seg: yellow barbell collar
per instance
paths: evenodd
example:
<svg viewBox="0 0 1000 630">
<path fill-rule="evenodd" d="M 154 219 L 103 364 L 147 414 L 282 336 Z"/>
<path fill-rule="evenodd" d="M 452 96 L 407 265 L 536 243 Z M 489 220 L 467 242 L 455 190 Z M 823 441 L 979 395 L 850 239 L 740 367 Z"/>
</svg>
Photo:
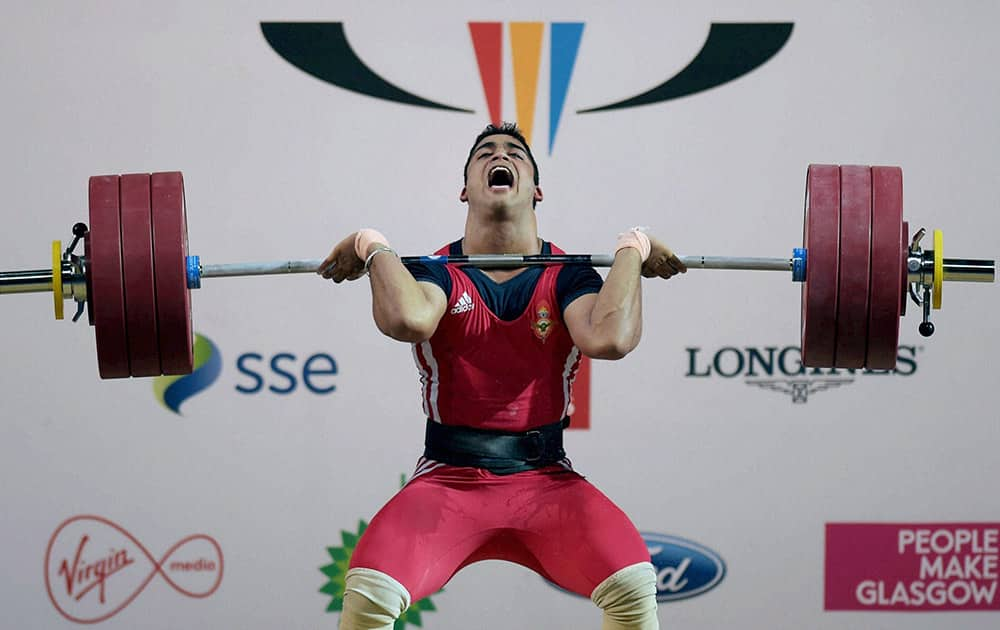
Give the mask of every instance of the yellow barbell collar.
<svg viewBox="0 0 1000 630">
<path fill-rule="evenodd" d="M 942 300 L 943 272 L 943 235 L 941 230 L 934 230 L 933 234 L 934 250 L 933 284 L 932 305 L 933 309 L 940 309 Z"/>
<path fill-rule="evenodd" d="M 54 304 L 55 319 L 60 320 L 64 319 L 63 285 L 62 280 L 62 248 L 61 241 L 57 240 L 52 242 L 52 285 Z"/>
</svg>

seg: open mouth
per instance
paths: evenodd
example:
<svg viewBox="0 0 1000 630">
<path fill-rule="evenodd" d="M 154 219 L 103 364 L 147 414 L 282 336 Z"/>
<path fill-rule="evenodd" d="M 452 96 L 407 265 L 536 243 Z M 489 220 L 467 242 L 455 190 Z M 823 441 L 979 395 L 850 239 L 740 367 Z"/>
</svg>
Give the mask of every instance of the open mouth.
<svg viewBox="0 0 1000 630">
<path fill-rule="evenodd" d="M 510 188 L 514 182 L 514 177 L 512 172 L 507 166 L 498 165 L 491 169 L 488 174 L 488 184 L 490 188 Z"/>
</svg>

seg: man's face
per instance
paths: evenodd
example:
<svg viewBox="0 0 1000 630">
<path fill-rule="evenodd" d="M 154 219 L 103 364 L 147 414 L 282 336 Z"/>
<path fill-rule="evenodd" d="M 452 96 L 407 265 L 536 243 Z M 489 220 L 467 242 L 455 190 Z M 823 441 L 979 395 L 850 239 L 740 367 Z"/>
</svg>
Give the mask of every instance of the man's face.
<svg viewBox="0 0 1000 630">
<path fill-rule="evenodd" d="M 467 182 L 460 195 L 460 199 L 471 204 L 482 204 L 489 207 L 525 205 L 531 207 L 533 203 L 542 199 L 541 189 L 534 185 L 534 171 L 526 149 L 516 138 L 502 133 L 484 137 L 476 146 L 472 154 L 467 171 Z"/>
</svg>

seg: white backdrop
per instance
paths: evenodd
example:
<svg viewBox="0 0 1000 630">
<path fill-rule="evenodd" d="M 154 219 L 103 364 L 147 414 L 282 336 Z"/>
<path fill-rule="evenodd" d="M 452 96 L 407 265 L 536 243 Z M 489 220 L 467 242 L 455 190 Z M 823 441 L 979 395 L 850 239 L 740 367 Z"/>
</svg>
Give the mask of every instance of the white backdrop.
<svg viewBox="0 0 1000 630">
<path fill-rule="evenodd" d="M 181 170 L 185 173 L 191 251 L 207 262 L 323 257 L 336 241 L 361 226 L 378 227 L 405 253 L 426 253 L 462 234 L 464 208 L 457 199 L 466 151 L 488 116 L 467 22 L 582 21 L 585 27 L 554 150 L 548 154 L 548 29 L 532 138 L 547 198 L 538 208 L 541 235 L 570 251 L 607 251 L 622 228 L 644 224 L 682 253 L 785 256 L 800 243 L 804 173 L 810 162 L 901 165 L 909 226 L 943 229 L 948 257 L 995 258 L 1000 228 L 992 186 L 998 181 L 997 4 L 984 2 L 773 2 L 461 2 L 25 3 L 6 7 L 0 54 L 4 189 L 0 269 L 45 268 L 51 239 L 69 240 L 72 222 L 86 219 L 86 179 L 92 174 Z M 395 490 L 423 448 L 419 390 L 409 348 L 382 337 L 371 323 L 367 284 L 329 285 L 310 277 L 212 280 L 193 295 L 195 330 L 214 342 L 222 373 L 209 388 L 183 402 L 180 416 L 157 403 L 150 380 L 99 381 L 90 327 L 51 321 L 49 295 L 1 297 L 0 461 L 5 572 L 0 578 L 5 628 L 61 628 L 104 615 L 106 628 L 333 628 L 322 565 Z M 844 381 L 797 404 L 786 394 L 746 384 L 750 374 L 701 376 L 717 354 L 725 372 L 741 353 L 798 345 L 799 289 L 782 274 L 693 271 L 678 280 L 644 283 L 645 330 L 642 345 L 624 361 L 593 365 L 590 430 L 569 433 L 568 450 L 577 468 L 619 503 L 642 531 L 681 537 L 718 553 L 727 568 L 721 583 L 702 595 L 660 605 L 661 624 L 670 628 L 993 628 L 999 620 L 994 612 L 837 612 L 824 610 L 824 532 L 826 523 L 995 523 L 1000 517 L 995 358 L 1000 348 L 994 317 L 1000 296 L 995 286 L 947 284 L 932 339 L 919 337 L 916 306 L 902 321 L 900 374 L 807 374 Z M 492 562 L 464 569 L 422 616 L 423 628 L 598 628 L 600 615 L 590 602 L 561 593 L 518 566 Z M 786 46 L 762 67 L 722 87 L 664 103 L 601 113 L 575 113 L 640 93 L 676 74 L 696 55 L 713 22 L 791 22 L 795 28 Z M 476 110 L 466 114 L 403 105 L 353 93 L 310 77 L 281 58 L 260 34 L 265 21 L 341 21 L 359 58 L 390 82 L 427 98 Z M 337 373 L 314 378 L 331 393 L 316 394 L 302 383 L 302 365 L 315 353 L 331 356 Z M 105 559 L 103 586 L 74 599 L 99 570 L 69 586 L 65 579 L 85 536 L 79 569 Z M 510 48 L 504 48 L 504 118 L 515 117 Z M 115 612 L 154 569 L 139 544 L 163 567 L 127 605 Z M 195 534 L 203 535 L 165 558 L 169 548 Z M 134 562 L 113 573 L 120 551 Z"/>
</svg>

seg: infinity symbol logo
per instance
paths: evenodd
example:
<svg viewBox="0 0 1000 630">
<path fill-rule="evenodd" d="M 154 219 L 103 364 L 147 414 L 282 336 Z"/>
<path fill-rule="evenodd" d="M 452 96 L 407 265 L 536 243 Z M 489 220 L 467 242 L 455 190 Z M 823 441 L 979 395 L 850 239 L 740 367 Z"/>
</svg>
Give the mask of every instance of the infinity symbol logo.
<svg viewBox="0 0 1000 630">
<path fill-rule="evenodd" d="M 223 573 L 223 553 L 217 541 L 206 534 L 194 534 L 181 539 L 167 550 L 158 561 L 129 531 L 105 518 L 92 515 L 78 515 L 65 520 L 52 535 L 45 556 L 45 582 L 49 597 L 55 607 L 65 618 L 78 623 L 97 623 L 112 617 L 130 604 L 158 574 L 178 593 L 193 598 L 207 598 L 219 588 Z"/>
</svg>

